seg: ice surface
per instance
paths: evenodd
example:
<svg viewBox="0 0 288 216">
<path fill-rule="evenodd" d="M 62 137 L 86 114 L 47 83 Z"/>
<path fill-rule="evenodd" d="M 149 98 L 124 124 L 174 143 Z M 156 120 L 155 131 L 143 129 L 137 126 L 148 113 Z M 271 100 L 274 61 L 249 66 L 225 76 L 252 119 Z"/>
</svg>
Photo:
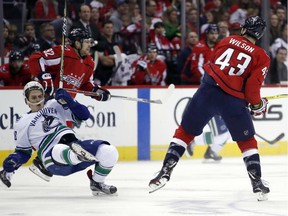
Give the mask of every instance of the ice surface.
<svg viewBox="0 0 288 216">
<path fill-rule="evenodd" d="M 181 160 L 173 171 L 170 182 L 160 190 L 150 194 L 148 184 L 154 173 L 161 168 L 162 161 L 118 162 L 107 179 L 106 183 L 118 186 L 118 196 L 109 196 L 93 197 L 89 188 L 89 182 L 85 171 L 66 177 L 53 176 L 49 184 L 29 171 L 27 167 L 20 168 L 12 178 L 12 187 L 8 189 L 0 186 L 0 216 L 7 216 L 79 216 L 100 216 L 104 215 L 119 216 L 174 216 L 183 215 L 204 216 L 209 215 L 240 216 L 261 216 L 265 215 L 276 216 L 288 215 L 288 160 L 287 156 L 261 156 L 263 178 L 270 183 L 270 189 L 269 200 L 264 202 L 257 202 L 252 190 L 242 158 L 224 158 L 220 164 L 203 164 L 201 159 Z"/>
</svg>

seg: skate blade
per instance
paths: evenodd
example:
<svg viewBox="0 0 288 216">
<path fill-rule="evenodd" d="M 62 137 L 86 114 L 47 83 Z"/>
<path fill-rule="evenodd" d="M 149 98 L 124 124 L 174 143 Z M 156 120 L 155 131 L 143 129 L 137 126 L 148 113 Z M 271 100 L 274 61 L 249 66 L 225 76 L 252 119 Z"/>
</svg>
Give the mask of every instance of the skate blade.
<svg viewBox="0 0 288 216">
<path fill-rule="evenodd" d="M 83 148 L 79 144 L 73 143 L 72 143 L 70 147 L 71 147 L 71 148 L 76 154 L 80 155 L 86 159 L 88 161 L 96 161 L 96 160 L 95 156 Z"/>
<path fill-rule="evenodd" d="M 108 194 L 100 191 L 92 191 L 92 195 L 96 197 L 109 196 L 118 196 L 118 193 L 117 192 L 112 194 Z"/>
<path fill-rule="evenodd" d="M 152 189 L 149 191 L 149 195 L 150 194 L 162 188 L 166 185 L 167 179 L 163 178 L 159 180 L 158 183 L 159 184 L 153 183 L 149 184 L 149 187 Z"/>
<path fill-rule="evenodd" d="M 257 199 L 257 201 L 267 201 L 268 199 L 268 194 L 266 193 L 261 192 L 257 192 L 256 194 L 255 192 Z"/>
<path fill-rule="evenodd" d="M 207 159 L 205 159 L 201 162 L 204 164 L 217 164 L 221 162 L 221 160 Z"/>
<path fill-rule="evenodd" d="M 48 176 L 44 174 L 40 171 L 39 170 L 33 163 L 29 168 L 29 170 L 42 179 L 48 182 L 50 182 L 51 177 Z"/>
<path fill-rule="evenodd" d="M 152 188 L 150 184 L 150 188 L 153 189 L 149 191 L 149 195 L 150 194 L 162 188 L 166 185 L 166 183 L 164 184 L 156 186 L 158 187 Z"/>
</svg>

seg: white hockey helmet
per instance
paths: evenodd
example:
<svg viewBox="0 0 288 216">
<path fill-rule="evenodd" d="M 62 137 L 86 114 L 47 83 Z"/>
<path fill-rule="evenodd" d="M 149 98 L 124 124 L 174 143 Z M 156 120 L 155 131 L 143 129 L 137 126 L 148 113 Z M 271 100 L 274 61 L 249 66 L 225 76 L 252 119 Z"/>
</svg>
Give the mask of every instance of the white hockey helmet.
<svg viewBox="0 0 288 216">
<path fill-rule="evenodd" d="M 29 82 L 25 85 L 23 90 L 23 94 L 26 100 L 27 99 L 28 101 L 28 93 L 32 90 L 38 90 L 42 91 L 43 95 L 44 94 L 44 90 L 42 85 L 38 82 L 34 81 L 31 81 Z"/>
</svg>

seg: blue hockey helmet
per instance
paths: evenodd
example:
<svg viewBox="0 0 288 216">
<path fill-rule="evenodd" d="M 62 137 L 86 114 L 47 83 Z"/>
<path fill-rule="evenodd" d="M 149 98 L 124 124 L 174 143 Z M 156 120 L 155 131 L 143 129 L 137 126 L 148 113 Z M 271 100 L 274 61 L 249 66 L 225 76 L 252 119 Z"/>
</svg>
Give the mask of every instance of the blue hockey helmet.
<svg viewBox="0 0 288 216">
<path fill-rule="evenodd" d="M 209 24 L 205 31 L 207 33 L 205 34 L 212 33 L 219 33 L 219 27 L 215 24 Z"/>
<path fill-rule="evenodd" d="M 257 16 L 249 16 L 245 21 L 244 26 L 243 24 L 242 28 L 246 29 L 246 32 L 244 33 L 258 40 L 262 37 L 266 28 L 266 22 L 261 17 Z"/>
<path fill-rule="evenodd" d="M 24 56 L 22 51 L 18 50 L 12 50 L 10 54 L 9 55 L 9 62 L 15 61 L 18 60 L 22 60 L 22 61 L 24 60 Z"/>
</svg>

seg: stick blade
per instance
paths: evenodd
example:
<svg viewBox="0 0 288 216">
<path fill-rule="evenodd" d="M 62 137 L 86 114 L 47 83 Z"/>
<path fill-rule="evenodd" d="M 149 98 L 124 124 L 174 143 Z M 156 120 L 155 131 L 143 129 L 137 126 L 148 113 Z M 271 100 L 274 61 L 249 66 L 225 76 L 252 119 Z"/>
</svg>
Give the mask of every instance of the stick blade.
<svg viewBox="0 0 288 216">
<path fill-rule="evenodd" d="M 170 84 L 167 89 L 162 99 L 162 102 L 165 103 L 166 103 L 173 93 L 175 89 L 175 85 L 174 84 Z"/>
</svg>

